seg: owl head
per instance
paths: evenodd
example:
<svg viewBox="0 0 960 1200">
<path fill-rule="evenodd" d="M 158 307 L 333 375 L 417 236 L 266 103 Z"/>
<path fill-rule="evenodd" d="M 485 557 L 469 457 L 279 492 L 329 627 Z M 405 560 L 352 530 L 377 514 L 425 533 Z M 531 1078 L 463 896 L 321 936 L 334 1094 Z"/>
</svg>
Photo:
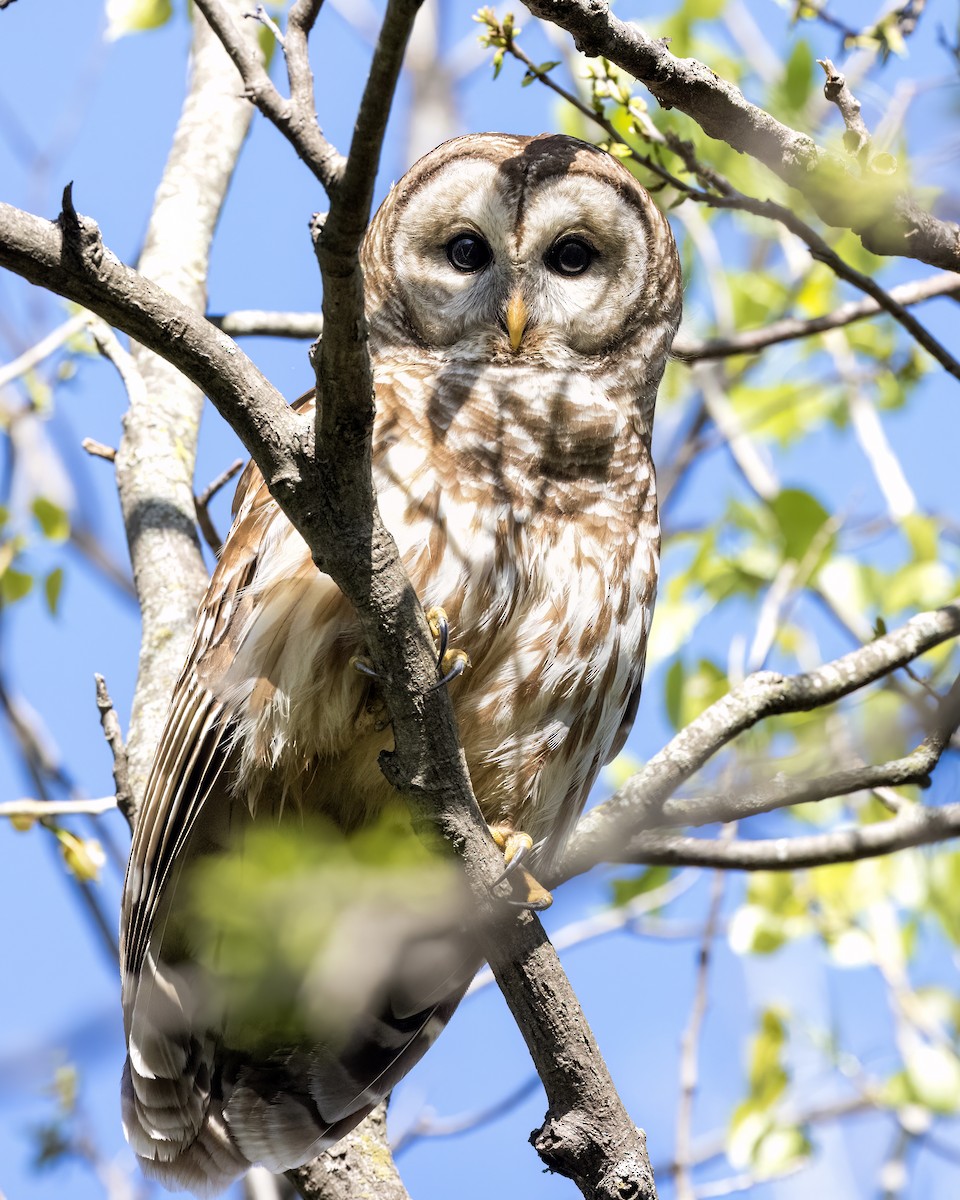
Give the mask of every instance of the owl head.
<svg viewBox="0 0 960 1200">
<path fill-rule="evenodd" d="M 680 318 L 681 288 L 677 250 L 667 222 L 646 191 L 617 159 L 585 142 L 563 135 L 528 137 L 492 133 L 469 135 L 448 141 L 418 161 L 390 193 L 373 220 L 364 245 L 363 260 L 371 334 L 375 344 L 414 343 L 419 349 L 482 362 L 546 362 L 552 365 L 584 365 L 630 347 L 652 362 L 662 363 Z"/>
</svg>

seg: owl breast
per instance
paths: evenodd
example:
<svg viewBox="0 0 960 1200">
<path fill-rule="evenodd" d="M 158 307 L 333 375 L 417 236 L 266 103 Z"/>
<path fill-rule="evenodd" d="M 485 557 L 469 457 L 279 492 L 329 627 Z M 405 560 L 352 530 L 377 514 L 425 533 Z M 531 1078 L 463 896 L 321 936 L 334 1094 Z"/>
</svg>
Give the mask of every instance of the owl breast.
<svg viewBox="0 0 960 1200">
<path fill-rule="evenodd" d="M 558 850 L 598 771 L 608 757 L 640 679 L 658 568 L 659 537 L 654 476 L 643 429 L 633 420 L 624 398 L 608 380 L 557 368 L 536 371 L 462 364 L 447 368 L 431 389 L 399 372 L 380 384 L 388 405 L 376 453 L 379 503 L 423 604 L 443 606 L 452 622 L 454 641 L 470 655 L 472 668 L 450 688 L 479 805 L 489 823 L 507 819 Z"/>
</svg>

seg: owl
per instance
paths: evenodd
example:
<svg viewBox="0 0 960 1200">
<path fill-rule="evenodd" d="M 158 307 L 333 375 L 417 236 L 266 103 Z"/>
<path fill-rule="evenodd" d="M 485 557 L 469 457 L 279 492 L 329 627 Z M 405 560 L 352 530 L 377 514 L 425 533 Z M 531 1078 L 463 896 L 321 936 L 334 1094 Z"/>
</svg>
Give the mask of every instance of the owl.
<svg viewBox="0 0 960 1200">
<path fill-rule="evenodd" d="M 669 225 L 642 186 L 613 157 L 571 136 L 483 134 L 452 139 L 424 157 L 394 186 L 371 223 L 361 252 L 376 400 L 372 467 L 380 509 L 419 597 L 464 671 L 447 682 L 481 813 L 509 855 L 526 851 L 527 891 L 550 874 L 601 766 L 619 751 L 636 714 L 659 568 L 659 524 L 650 444 L 656 394 L 680 316 L 682 280 Z M 122 902 L 122 996 L 128 1052 L 121 1091 L 125 1132 L 146 1173 L 172 1188 L 215 1194 L 256 1161 L 277 1172 L 306 1162 L 353 1128 L 424 1053 L 453 1012 L 478 961 L 464 940 L 462 912 L 432 913 L 427 937 L 385 913 L 354 939 L 365 962 L 368 937 L 385 965 L 338 1038 L 231 1044 L 226 1010 L 203 1002 L 206 968 L 197 961 L 183 898 L 190 865 L 218 860 L 248 830 L 319 816 L 346 837 L 360 832 L 397 801 L 377 762 L 394 743 L 355 613 L 331 579 L 322 574 L 251 463 L 238 485 L 233 524 L 199 613 L 191 651 L 174 693 L 134 837 Z"/>
</svg>

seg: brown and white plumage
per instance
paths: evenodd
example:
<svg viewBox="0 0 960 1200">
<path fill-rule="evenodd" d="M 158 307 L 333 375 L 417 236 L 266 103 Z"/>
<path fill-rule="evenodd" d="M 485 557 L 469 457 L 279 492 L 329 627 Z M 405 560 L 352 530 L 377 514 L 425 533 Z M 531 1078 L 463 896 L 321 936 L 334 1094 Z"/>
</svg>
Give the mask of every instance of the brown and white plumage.
<svg viewBox="0 0 960 1200">
<path fill-rule="evenodd" d="M 681 290 L 675 246 L 664 218 L 621 163 L 574 138 L 487 135 L 455 139 L 425 157 L 394 187 L 372 223 L 362 250 L 378 413 L 374 433 L 374 472 L 380 508 L 423 605 L 443 607 L 473 667 L 450 688 L 475 792 L 487 821 L 525 830 L 537 842 L 540 866 L 558 854 L 600 768 L 621 746 L 635 715 L 658 572 L 659 532 L 650 440 L 656 392 L 679 318 Z M 134 840 L 123 900 L 123 1001 L 129 1048 L 123 1091 L 126 1134 L 148 1172 L 169 1186 L 213 1193 L 257 1160 L 278 1171 L 308 1160 L 356 1124 L 422 1054 L 455 1008 L 473 966 L 456 943 L 438 975 L 389 980 L 378 1011 L 358 1013 L 353 1039 L 341 1046 L 280 1046 L 259 1058 L 229 1045 L 201 1002 L 203 978 L 175 929 L 183 864 L 227 848 L 236 829 L 274 818 L 285 804 L 325 815 L 346 830 L 361 827 L 393 798 L 376 760 L 392 735 L 369 711 L 371 683 L 349 665 L 364 649 L 357 618 L 332 581 L 319 571 L 251 465 L 238 488 L 234 523 L 201 610 L 191 653 L 175 691 Z"/>
</svg>

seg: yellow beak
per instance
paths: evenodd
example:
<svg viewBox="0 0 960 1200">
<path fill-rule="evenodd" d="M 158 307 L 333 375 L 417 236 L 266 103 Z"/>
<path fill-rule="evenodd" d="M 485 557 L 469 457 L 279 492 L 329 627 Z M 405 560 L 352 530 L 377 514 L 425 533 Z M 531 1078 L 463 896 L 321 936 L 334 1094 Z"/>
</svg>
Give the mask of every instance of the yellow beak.
<svg viewBox="0 0 960 1200">
<path fill-rule="evenodd" d="M 530 317 L 521 293 L 518 289 L 511 296 L 507 306 L 506 315 L 506 323 L 511 349 L 516 353 L 519 349 Z"/>
</svg>

